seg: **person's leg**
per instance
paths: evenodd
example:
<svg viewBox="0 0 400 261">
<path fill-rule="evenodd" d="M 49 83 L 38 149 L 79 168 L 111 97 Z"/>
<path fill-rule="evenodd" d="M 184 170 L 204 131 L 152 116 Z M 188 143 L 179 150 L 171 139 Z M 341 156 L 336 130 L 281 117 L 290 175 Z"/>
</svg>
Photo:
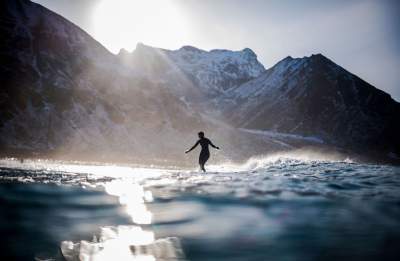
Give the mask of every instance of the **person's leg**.
<svg viewBox="0 0 400 261">
<path fill-rule="evenodd" d="M 208 160 L 210 155 L 207 153 L 203 156 L 202 167 L 203 172 L 206 172 L 205 167 L 205 165 Z"/>
<path fill-rule="evenodd" d="M 209 153 L 202 151 L 199 156 L 199 163 L 200 167 L 203 172 L 206 172 L 205 168 L 205 164 L 207 161 L 209 157 Z"/>
</svg>

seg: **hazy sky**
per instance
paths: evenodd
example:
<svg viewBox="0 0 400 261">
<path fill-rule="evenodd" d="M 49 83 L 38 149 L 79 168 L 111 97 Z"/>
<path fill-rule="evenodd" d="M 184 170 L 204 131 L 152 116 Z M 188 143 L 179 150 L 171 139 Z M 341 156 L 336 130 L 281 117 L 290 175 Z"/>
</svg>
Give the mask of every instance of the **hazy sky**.
<svg viewBox="0 0 400 261">
<path fill-rule="evenodd" d="M 400 101 L 400 1 L 393 0 L 241 0 L 35 0 L 35 1 L 62 15 L 82 28 L 116 54 L 122 48 L 132 51 L 138 42 L 167 49 L 177 49 L 184 45 L 192 45 L 202 49 L 229 49 L 238 50 L 248 47 L 256 52 L 260 60 L 267 69 L 288 55 L 295 57 L 309 56 L 314 53 L 321 53 L 340 65 L 377 87 L 391 94 L 396 100 Z"/>
</svg>

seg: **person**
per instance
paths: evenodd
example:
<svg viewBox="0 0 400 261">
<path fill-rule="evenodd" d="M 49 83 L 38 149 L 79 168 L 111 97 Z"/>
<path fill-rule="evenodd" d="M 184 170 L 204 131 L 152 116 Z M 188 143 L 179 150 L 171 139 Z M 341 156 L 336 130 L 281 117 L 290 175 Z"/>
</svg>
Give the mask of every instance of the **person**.
<svg viewBox="0 0 400 261">
<path fill-rule="evenodd" d="M 204 166 L 207 161 L 209 158 L 210 154 L 208 146 L 210 145 L 211 146 L 216 149 L 220 149 L 219 147 L 214 145 L 209 139 L 204 136 L 204 131 L 203 133 L 202 131 L 198 133 L 199 140 L 195 143 L 196 144 L 184 153 L 188 153 L 194 149 L 200 144 L 201 146 L 201 151 L 199 157 L 199 163 L 200 167 L 203 172 L 207 172 L 206 171 Z"/>
</svg>

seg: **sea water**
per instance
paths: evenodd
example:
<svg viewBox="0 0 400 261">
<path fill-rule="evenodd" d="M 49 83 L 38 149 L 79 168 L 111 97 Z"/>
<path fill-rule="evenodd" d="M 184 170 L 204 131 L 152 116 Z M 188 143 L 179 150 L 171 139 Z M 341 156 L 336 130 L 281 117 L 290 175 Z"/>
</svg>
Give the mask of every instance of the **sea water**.
<svg viewBox="0 0 400 261">
<path fill-rule="evenodd" d="M 110 260 L 114 261 L 135 260 L 400 260 L 400 167 L 355 163 L 350 161 L 318 160 L 296 158 L 275 157 L 253 160 L 243 165 L 228 165 L 210 166 L 209 172 L 204 174 L 195 170 L 164 169 L 108 165 L 90 165 L 45 161 L 20 161 L 9 159 L 0 161 L 0 260 Z"/>
</svg>

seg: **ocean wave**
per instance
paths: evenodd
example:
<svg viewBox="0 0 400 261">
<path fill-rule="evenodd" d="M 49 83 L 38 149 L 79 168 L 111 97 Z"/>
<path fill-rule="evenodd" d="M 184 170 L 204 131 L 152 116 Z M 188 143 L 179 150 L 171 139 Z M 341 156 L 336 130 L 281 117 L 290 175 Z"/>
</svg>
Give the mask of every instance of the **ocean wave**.
<svg viewBox="0 0 400 261">
<path fill-rule="evenodd" d="M 336 152 L 331 153 L 314 151 L 310 150 L 301 149 L 295 150 L 253 157 L 241 164 L 231 163 L 232 162 L 215 165 L 211 165 L 209 169 L 214 172 L 227 172 L 250 171 L 258 170 L 272 166 L 278 166 L 287 167 L 300 164 L 315 164 L 338 163 L 356 163 L 356 161 L 347 156 L 341 154 Z"/>
</svg>

